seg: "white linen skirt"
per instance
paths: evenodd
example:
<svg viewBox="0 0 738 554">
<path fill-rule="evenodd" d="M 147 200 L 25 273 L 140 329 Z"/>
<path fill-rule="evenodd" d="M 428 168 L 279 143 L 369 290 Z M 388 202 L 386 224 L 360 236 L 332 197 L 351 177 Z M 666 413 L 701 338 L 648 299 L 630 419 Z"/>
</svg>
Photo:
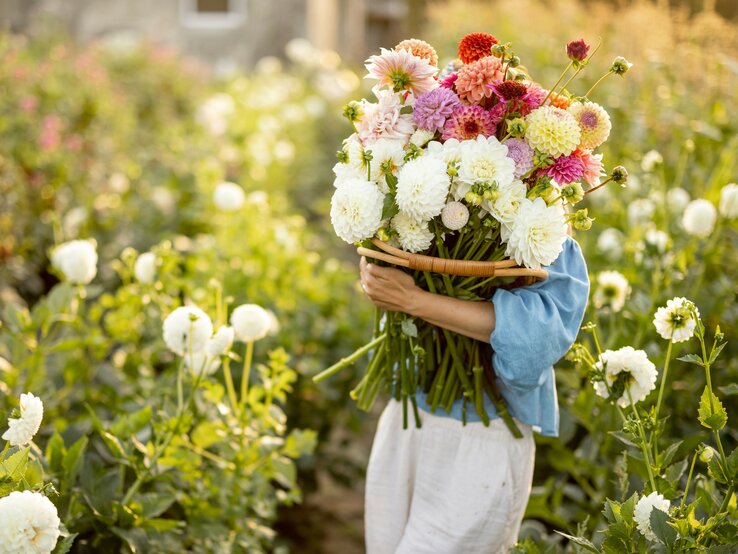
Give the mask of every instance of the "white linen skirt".
<svg viewBox="0 0 738 554">
<path fill-rule="evenodd" d="M 381 415 L 368 462 L 365 496 L 365 533 L 367 554 L 493 554 L 505 552 L 515 544 L 531 489 L 535 450 L 535 445 L 530 426 L 517 422 L 525 437 L 516 440 L 501 419 L 492 420 L 489 427 L 478 421 L 463 426 L 461 421 L 420 410 L 422 428 L 417 429 L 410 407 L 407 430 L 402 428 L 402 403 L 392 399 Z"/>
</svg>

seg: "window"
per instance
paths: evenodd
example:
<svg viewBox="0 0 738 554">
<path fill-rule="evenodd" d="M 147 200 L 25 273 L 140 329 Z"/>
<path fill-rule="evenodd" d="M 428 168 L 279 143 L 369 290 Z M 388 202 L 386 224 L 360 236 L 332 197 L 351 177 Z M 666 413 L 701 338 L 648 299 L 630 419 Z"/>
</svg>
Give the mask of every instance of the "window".
<svg viewBox="0 0 738 554">
<path fill-rule="evenodd" d="M 180 14 L 183 25 L 190 28 L 219 29 L 237 28 L 243 24 L 246 18 L 246 0 L 180 0 Z"/>
</svg>

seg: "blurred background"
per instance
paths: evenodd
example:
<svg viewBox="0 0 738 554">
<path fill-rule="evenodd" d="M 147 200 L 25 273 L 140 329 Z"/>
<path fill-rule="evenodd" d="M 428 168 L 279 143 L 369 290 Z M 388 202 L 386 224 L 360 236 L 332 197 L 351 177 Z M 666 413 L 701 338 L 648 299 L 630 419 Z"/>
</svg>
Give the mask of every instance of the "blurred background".
<svg viewBox="0 0 738 554">
<path fill-rule="evenodd" d="M 627 189 L 603 189 L 587 200 L 595 227 L 576 236 L 586 255 L 594 288 L 597 273 L 611 268 L 625 274 L 632 288 L 628 305 L 619 313 L 591 308 L 587 316 L 609 330 L 606 348 L 636 343 L 660 359 L 650 314 L 669 297 L 690 296 L 710 326 L 719 322 L 731 343 L 715 371 L 723 384 L 738 378 L 736 258 L 738 247 L 735 226 L 720 219 L 710 238 L 692 237 L 681 225 L 681 213 L 689 200 L 703 197 L 717 205 L 722 187 L 738 178 L 738 2 L 731 0 L 370 0 L 0 0 L 0 305 L 34 306 L 58 281 L 49 269 L 48 248 L 75 238 L 96 238 L 101 261 L 97 285 L 113 292 L 122 282 L 114 262 L 127 250 L 168 249 L 183 255 L 178 274 L 196 299 L 214 276 L 237 299 L 261 304 L 276 313 L 281 331 L 264 347 L 284 346 L 299 376 L 286 408 L 290 426 L 317 430 L 318 448 L 298 464 L 303 503 L 281 508 L 276 523 L 278 542 L 298 552 L 363 552 L 363 475 L 378 414 L 361 414 L 347 394 L 357 381 L 361 365 L 318 387 L 309 378 L 365 342 L 371 331 L 372 309 L 356 289 L 356 255 L 335 237 L 327 218 L 335 154 L 351 127 L 339 116 L 346 101 L 368 95 L 362 64 L 369 55 L 411 36 L 431 42 L 445 62 L 454 58 L 458 41 L 467 32 L 484 31 L 510 43 L 538 82 L 550 87 L 567 63 L 564 45 L 577 37 L 602 46 L 571 92 L 582 93 L 606 71 L 615 55 L 625 56 L 634 66 L 624 78 L 610 77 L 598 90 L 596 100 L 608 109 L 614 126 L 604 150 L 606 166 L 625 165 L 632 175 Z M 539 440 L 535 483 L 523 534 L 543 543 L 563 546 L 554 529 L 574 532 L 580 523 L 593 532 L 601 525 L 601 502 L 621 490 L 612 473 L 621 451 L 600 425 L 613 415 L 598 409 L 585 376 L 564 360 L 557 369 L 562 423 L 561 438 Z M 699 385 L 682 372 L 669 395 L 673 436 L 687 436 L 695 430 L 694 414 L 677 408 L 691 405 Z M 223 212 L 212 200 L 215 186 L 226 179 L 246 190 L 246 204 L 237 212 Z M 735 391 L 724 399 L 729 412 L 736 407 Z"/>
</svg>

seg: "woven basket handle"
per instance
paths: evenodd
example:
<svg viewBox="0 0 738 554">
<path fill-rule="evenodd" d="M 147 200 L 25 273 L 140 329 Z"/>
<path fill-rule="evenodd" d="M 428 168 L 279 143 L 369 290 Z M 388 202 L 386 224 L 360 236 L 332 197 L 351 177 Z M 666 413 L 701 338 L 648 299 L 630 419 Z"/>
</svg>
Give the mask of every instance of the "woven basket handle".
<svg viewBox="0 0 738 554">
<path fill-rule="evenodd" d="M 382 251 L 377 251 L 361 247 L 357 248 L 357 252 L 361 255 L 418 271 L 427 271 L 460 276 L 499 277 L 507 276 L 516 277 L 527 276 L 534 277 L 539 280 L 545 280 L 548 276 L 548 271 L 541 269 L 531 269 L 518 267 L 514 260 L 505 260 L 494 262 L 446 259 L 410 253 L 394 247 L 374 237 L 371 242 Z"/>
</svg>

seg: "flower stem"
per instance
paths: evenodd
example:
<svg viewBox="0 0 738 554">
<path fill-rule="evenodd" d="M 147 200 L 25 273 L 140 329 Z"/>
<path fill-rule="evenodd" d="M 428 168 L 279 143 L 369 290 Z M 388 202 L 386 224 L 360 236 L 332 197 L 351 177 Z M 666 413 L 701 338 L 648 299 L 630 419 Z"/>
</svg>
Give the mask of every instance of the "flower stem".
<svg viewBox="0 0 738 554">
<path fill-rule="evenodd" d="M 553 86 L 549 91 L 547 95 L 541 103 L 541 106 L 545 105 L 547 101 L 552 94 L 554 90 L 555 90 L 573 65 L 573 61 L 571 60 L 562 73 L 559 78 Z"/>
<path fill-rule="evenodd" d="M 632 409 L 637 421 L 637 426 L 641 440 L 640 443 L 641 449 L 644 456 L 644 460 L 646 467 L 650 483 L 653 491 L 657 491 L 650 461 L 650 457 L 648 452 L 647 443 L 640 416 L 635 405 L 632 400 L 632 397 L 629 390 L 626 390 L 630 403 Z"/>
<path fill-rule="evenodd" d="M 246 346 L 241 383 L 241 404 L 245 406 L 247 400 L 249 381 L 253 352 L 254 341 L 247 341 Z"/>
<path fill-rule="evenodd" d="M 692 460 L 688 477 L 683 495 L 681 502 L 681 506 L 683 509 L 687 497 L 691 482 L 696 461 L 698 454 L 696 451 Z"/>
<path fill-rule="evenodd" d="M 239 407 L 238 401 L 230 368 L 230 358 L 226 355 L 223 365 L 225 382 L 230 404 L 232 409 L 234 413 L 238 411 Z"/>
<path fill-rule="evenodd" d="M 612 71 L 609 71 L 603 75 L 585 94 L 584 96 L 587 97 L 594 91 L 596 87 L 600 85 L 600 83 L 604 81 L 611 73 L 612 75 Z"/>
<path fill-rule="evenodd" d="M 342 369 L 352 364 L 365 355 L 375 347 L 387 339 L 387 333 L 385 332 L 373 340 L 357 350 L 349 356 L 341 359 L 341 360 L 313 377 L 313 382 L 319 382 L 337 373 Z"/>
<path fill-rule="evenodd" d="M 649 446 L 654 441 L 654 455 L 657 456 L 658 448 L 658 442 L 654 440 L 655 430 L 658 426 L 658 417 L 662 400 L 669 367 L 673 344 L 673 340 L 670 340 L 667 348 L 666 357 L 661 383 L 659 391 L 654 419 L 655 427 L 652 433 L 649 442 Z"/>
</svg>

